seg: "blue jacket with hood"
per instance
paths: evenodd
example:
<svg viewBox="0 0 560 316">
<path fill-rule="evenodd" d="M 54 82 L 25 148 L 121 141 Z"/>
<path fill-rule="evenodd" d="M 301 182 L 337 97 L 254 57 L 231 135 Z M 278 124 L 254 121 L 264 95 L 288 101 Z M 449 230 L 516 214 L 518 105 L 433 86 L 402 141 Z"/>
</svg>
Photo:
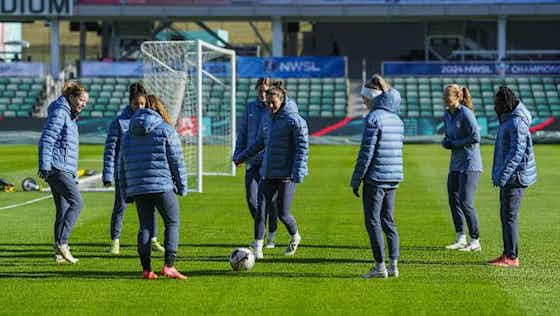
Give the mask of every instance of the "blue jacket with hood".
<svg viewBox="0 0 560 316">
<path fill-rule="evenodd" d="M 185 168 L 181 142 L 176 132 L 171 126 L 164 122 L 158 113 L 149 109 L 138 109 L 131 118 L 128 132 L 123 135 L 121 146 L 121 165 L 118 169 L 120 174 L 120 184 L 128 200 L 138 195 L 173 191 L 182 196 L 187 195 L 187 173 Z"/>
<path fill-rule="evenodd" d="M 397 114 L 401 99 L 398 91 L 392 88 L 374 98 L 372 108 L 365 118 L 365 126 L 359 151 L 351 181 L 351 185 L 354 189 L 359 186 L 363 180 L 368 183 L 382 186 L 389 183 L 392 188 L 403 180 L 403 154 L 404 126 L 402 121 Z"/>
<path fill-rule="evenodd" d="M 233 159 L 239 161 L 244 161 L 256 155 L 262 150 L 264 150 L 262 164 L 260 170 L 261 177 L 265 179 L 290 179 L 296 183 L 301 183 L 308 172 L 307 164 L 308 156 L 308 129 L 306 121 L 298 114 L 297 104 L 292 99 L 287 98 L 284 104 L 276 114 L 267 113 L 264 117 L 255 142 Z"/>
<path fill-rule="evenodd" d="M 500 122 L 495 143 L 494 152 L 492 174 L 492 180 L 494 185 L 500 187 L 504 187 L 508 185 L 513 185 L 517 181 L 524 186 L 529 186 L 536 182 L 537 178 L 536 162 L 533 150 L 533 143 L 529 129 L 532 119 L 531 115 L 522 102 L 511 112 L 502 114 L 500 118 Z"/>
<path fill-rule="evenodd" d="M 130 106 L 126 106 L 120 114 L 111 122 L 105 143 L 103 163 L 103 182 L 112 182 L 114 178 L 118 181 L 118 173 L 117 169 L 119 158 L 119 153 L 121 138 L 128 130 L 129 121 L 134 113 Z"/>
</svg>

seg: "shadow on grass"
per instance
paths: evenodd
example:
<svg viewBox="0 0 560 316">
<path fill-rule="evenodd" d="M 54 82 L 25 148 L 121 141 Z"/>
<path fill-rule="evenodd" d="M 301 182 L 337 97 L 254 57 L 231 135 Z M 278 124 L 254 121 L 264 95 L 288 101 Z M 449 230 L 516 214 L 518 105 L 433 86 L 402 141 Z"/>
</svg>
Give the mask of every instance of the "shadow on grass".
<svg viewBox="0 0 560 316">
<path fill-rule="evenodd" d="M 4 272 L 0 273 L 0 279 L 5 278 L 28 278 L 33 279 L 56 278 L 66 278 L 70 279 L 74 278 L 91 279 L 140 279 L 141 273 L 139 272 L 115 271 L 28 271 L 24 272 Z"/>
</svg>

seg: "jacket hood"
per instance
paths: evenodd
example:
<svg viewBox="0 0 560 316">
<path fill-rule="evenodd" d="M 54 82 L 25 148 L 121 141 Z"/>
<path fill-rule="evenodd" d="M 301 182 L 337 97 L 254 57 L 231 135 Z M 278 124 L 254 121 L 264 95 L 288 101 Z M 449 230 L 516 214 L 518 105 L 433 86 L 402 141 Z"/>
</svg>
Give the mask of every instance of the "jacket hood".
<svg viewBox="0 0 560 316">
<path fill-rule="evenodd" d="M 286 98 L 284 106 L 279 110 L 278 114 L 281 115 L 293 113 L 298 113 L 298 107 L 296 103 L 293 99 L 289 98 Z"/>
<path fill-rule="evenodd" d="M 131 108 L 130 105 L 128 105 L 122 110 L 121 115 L 124 119 L 128 119 L 132 117 L 134 113 Z"/>
<path fill-rule="evenodd" d="M 139 136 L 147 135 L 163 122 L 163 120 L 158 113 L 152 110 L 148 109 L 138 109 L 130 119 L 130 125 L 129 129 L 131 134 Z"/>
<path fill-rule="evenodd" d="M 382 109 L 390 112 L 397 113 L 401 100 L 400 93 L 392 88 L 378 96 L 373 99 L 373 103 L 372 110 Z"/>
<path fill-rule="evenodd" d="M 71 108 L 68 102 L 64 96 L 61 96 L 49 105 L 48 110 L 49 113 L 58 109 L 62 109 L 69 113 L 71 113 Z"/>
<path fill-rule="evenodd" d="M 509 113 L 504 113 L 502 116 L 502 121 L 504 121 L 511 117 L 518 117 L 529 126 L 530 126 L 532 121 L 532 117 L 529 111 L 524 104 L 520 101 L 516 108 L 511 112 Z"/>
</svg>

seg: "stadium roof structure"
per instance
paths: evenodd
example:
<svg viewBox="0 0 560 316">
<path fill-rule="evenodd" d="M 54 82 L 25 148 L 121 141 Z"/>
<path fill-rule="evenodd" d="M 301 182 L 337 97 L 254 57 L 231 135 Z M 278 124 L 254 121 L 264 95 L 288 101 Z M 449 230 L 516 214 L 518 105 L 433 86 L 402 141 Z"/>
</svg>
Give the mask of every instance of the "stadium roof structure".
<svg viewBox="0 0 560 316">
<path fill-rule="evenodd" d="M 484 18 L 500 16 L 517 17 L 541 17 L 560 16 L 560 0 L 458 0 L 454 1 L 444 0 L 42 0 L 45 2 L 59 4 L 74 1 L 68 14 L 58 15 L 59 19 L 74 19 L 82 17 L 101 19 L 116 19 L 129 18 L 130 20 L 167 18 L 177 20 L 243 20 L 268 20 L 272 17 L 281 17 L 286 20 L 311 20 L 315 21 L 330 20 L 353 21 L 357 19 L 374 19 L 384 20 L 389 18 L 394 20 L 416 18 Z M 30 8 L 25 14 L 14 14 L 4 10 L 0 14 L 3 19 L 12 20 L 22 20 L 45 19 L 45 14 L 34 14 Z M 21 6 L 28 2 L 17 0 L 3 0 L 5 8 Z"/>
</svg>

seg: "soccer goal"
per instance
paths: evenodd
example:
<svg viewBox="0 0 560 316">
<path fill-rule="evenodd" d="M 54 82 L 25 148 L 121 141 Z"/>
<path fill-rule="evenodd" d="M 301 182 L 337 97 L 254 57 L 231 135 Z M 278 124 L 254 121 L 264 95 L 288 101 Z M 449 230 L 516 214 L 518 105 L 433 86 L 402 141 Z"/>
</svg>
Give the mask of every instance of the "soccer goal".
<svg viewBox="0 0 560 316">
<path fill-rule="evenodd" d="M 148 92 L 157 96 L 164 102 L 183 144 L 183 151 L 189 176 L 189 190 L 199 192 L 203 191 L 203 175 L 235 175 L 235 167 L 231 161 L 235 143 L 235 134 L 236 58 L 235 51 L 218 47 L 197 39 L 197 41 L 152 41 L 144 42 L 141 47 L 144 65 L 143 82 Z"/>
</svg>

